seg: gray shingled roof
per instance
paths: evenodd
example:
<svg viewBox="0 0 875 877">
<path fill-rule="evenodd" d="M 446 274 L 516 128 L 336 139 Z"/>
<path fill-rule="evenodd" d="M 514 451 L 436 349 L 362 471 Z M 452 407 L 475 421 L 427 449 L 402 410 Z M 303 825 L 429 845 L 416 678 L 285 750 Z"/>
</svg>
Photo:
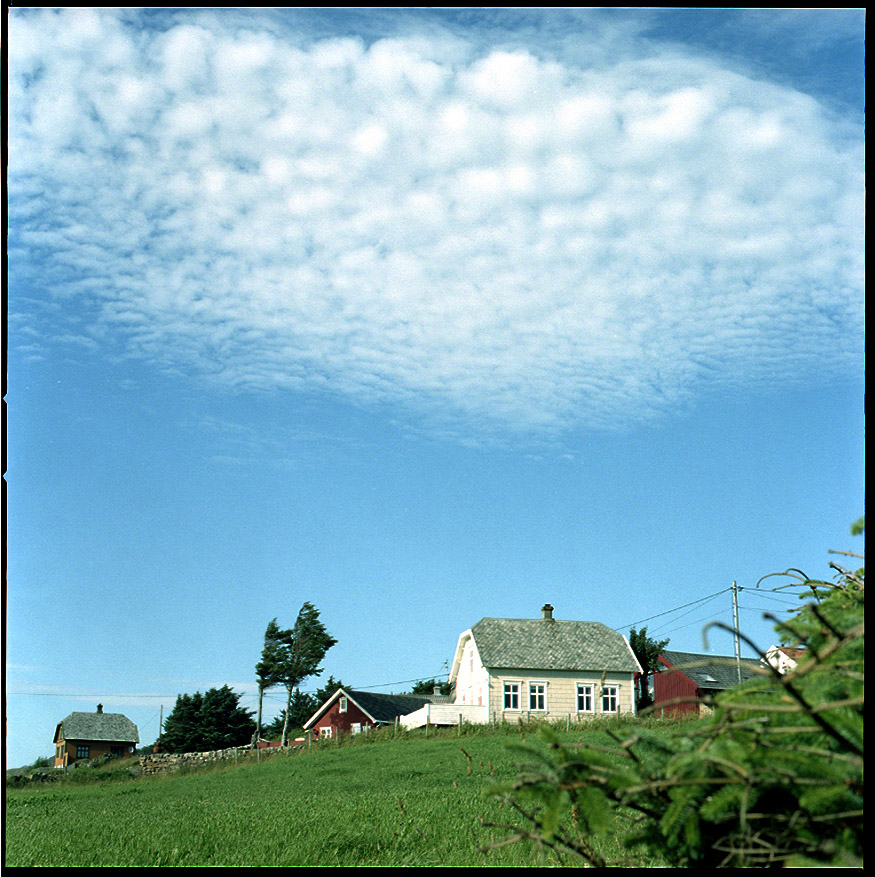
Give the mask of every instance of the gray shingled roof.
<svg viewBox="0 0 875 877">
<path fill-rule="evenodd" d="M 483 618 L 470 629 L 484 667 L 491 668 L 609 672 L 637 672 L 639 668 L 633 654 L 621 634 L 598 622 L 563 621 L 554 619 L 519 619 Z"/>
<path fill-rule="evenodd" d="M 724 690 L 738 684 L 738 673 L 735 657 L 724 657 L 711 655 L 673 651 L 663 651 L 659 655 L 671 664 L 672 668 L 680 671 L 696 684 L 698 688 L 705 690 Z M 740 658 L 742 681 L 761 676 L 764 666 L 759 659 Z"/>
<path fill-rule="evenodd" d="M 81 740 L 133 743 L 139 743 L 138 730 L 136 724 L 122 714 L 99 712 L 73 712 L 59 723 L 56 733 L 55 740 L 62 731 L 64 740 Z"/>
</svg>

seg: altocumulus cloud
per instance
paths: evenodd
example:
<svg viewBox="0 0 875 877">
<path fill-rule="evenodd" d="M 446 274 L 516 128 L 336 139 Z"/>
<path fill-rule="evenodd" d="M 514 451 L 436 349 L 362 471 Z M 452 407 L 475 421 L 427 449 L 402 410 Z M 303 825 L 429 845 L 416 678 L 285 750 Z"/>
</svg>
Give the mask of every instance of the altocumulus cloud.
<svg viewBox="0 0 875 877">
<path fill-rule="evenodd" d="M 500 428 L 558 431 L 573 425 L 609 426 L 659 414 L 718 384 L 783 381 L 859 368 L 862 343 L 862 142 L 808 95 L 745 76 L 708 59 L 668 50 L 576 67 L 544 48 L 484 48 L 442 34 L 377 40 L 284 38 L 277 30 L 233 27 L 216 17 L 152 29 L 135 28 L 130 15 L 78 10 L 32 10 L 13 15 L 10 26 L 9 262 L 18 276 L 89 321 L 65 332 L 123 345 L 128 354 L 234 388 L 320 389 Z"/>
</svg>

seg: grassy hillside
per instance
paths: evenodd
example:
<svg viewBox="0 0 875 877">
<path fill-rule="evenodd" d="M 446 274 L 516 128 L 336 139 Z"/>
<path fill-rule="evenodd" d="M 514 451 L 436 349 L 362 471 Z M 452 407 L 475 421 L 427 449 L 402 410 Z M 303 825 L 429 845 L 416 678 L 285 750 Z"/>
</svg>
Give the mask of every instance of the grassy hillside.
<svg viewBox="0 0 875 877">
<path fill-rule="evenodd" d="M 87 770 L 55 782 L 7 789 L 6 864 L 10 866 L 500 866 L 542 865 L 539 851 L 520 843 L 482 851 L 508 834 L 507 829 L 487 827 L 484 823 L 515 823 L 514 814 L 483 795 L 488 785 L 512 778 L 524 756 L 508 747 L 522 738 L 518 731 L 482 731 L 461 736 L 452 731 L 426 738 L 413 734 L 397 739 L 378 735 L 339 746 L 330 743 L 252 763 L 219 767 L 159 777 L 132 778 L 122 769 L 104 782 L 84 782 Z M 592 730 L 585 732 L 590 741 L 604 732 Z M 580 731 L 567 733 L 569 742 L 582 736 Z"/>
</svg>

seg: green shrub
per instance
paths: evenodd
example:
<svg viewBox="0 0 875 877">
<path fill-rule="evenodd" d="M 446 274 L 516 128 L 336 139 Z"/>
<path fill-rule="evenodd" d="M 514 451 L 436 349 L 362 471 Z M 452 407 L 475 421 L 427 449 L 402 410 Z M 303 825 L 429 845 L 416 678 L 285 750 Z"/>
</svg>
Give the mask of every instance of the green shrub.
<svg viewBox="0 0 875 877">
<path fill-rule="evenodd" d="M 563 743 L 548 725 L 539 730 L 543 745 L 522 747 L 531 760 L 512 781 L 489 791 L 523 817 L 525 828 L 514 828 L 508 840 L 528 839 L 559 856 L 600 867 L 623 866 L 634 847 L 677 867 L 863 866 L 863 723 L 864 573 L 831 565 L 838 573 L 832 583 L 798 577 L 810 599 L 791 624 L 778 625 L 784 640 L 803 646 L 807 655 L 785 676 L 773 671 L 716 697 L 713 715 L 672 735 L 654 733 L 644 726 L 608 731 L 615 745 L 607 747 Z M 624 847 L 608 858 L 597 838 L 624 837 Z"/>
</svg>

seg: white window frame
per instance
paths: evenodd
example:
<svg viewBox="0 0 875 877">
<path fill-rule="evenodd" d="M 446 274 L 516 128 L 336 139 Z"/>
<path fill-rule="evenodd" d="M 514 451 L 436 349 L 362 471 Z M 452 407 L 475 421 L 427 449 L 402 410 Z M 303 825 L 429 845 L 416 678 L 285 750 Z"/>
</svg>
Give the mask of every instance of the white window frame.
<svg viewBox="0 0 875 877">
<path fill-rule="evenodd" d="M 333 728 L 329 725 L 330 726 L 324 726 L 319 728 L 319 738 L 330 738 L 333 736 L 332 732 Z"/>
<path fill-rule="evenodd" d="M 543 681 L 530 681 L 528 684 L 528 699 L 530 712 L 547 712 L 547 683 Z"/>
<path fill-rule="evenodd" d="M 520 711 L 520 689 L 521 685 L 520 681 L 512 680 L 506 680 L 503 684 L 503 709 L 506 711 Z M 507 705 L 510 699 L 511 705 Z M 515 700 L 516 705 L 512 705 Z"/>
<path fill-rule="evenodd" d="M 614 714 L 619 712 L 619 685 L 614 684 L 612 685 L 603 685 L 601 695 L 601 712 L 607 714 Z M 610 706 L 606 710 L 606 702 Z"/>
<path fill-rule="evenodd" d="M 576 700 L 578 713 L 595 713 L 594 698 L 595 683 L 588 683 L 578 682 L 576 685 Z M 581 708 L 581 697 L 583 697 L 584 706 Z M 586 706 L 587 700 L 589 705 Z"/>
<path fill-rule="evenodd" d="M 348 698 L 342 695 L 339 699 L 339 712 L 346 713 L 348 709 Z"/>
</svg>

